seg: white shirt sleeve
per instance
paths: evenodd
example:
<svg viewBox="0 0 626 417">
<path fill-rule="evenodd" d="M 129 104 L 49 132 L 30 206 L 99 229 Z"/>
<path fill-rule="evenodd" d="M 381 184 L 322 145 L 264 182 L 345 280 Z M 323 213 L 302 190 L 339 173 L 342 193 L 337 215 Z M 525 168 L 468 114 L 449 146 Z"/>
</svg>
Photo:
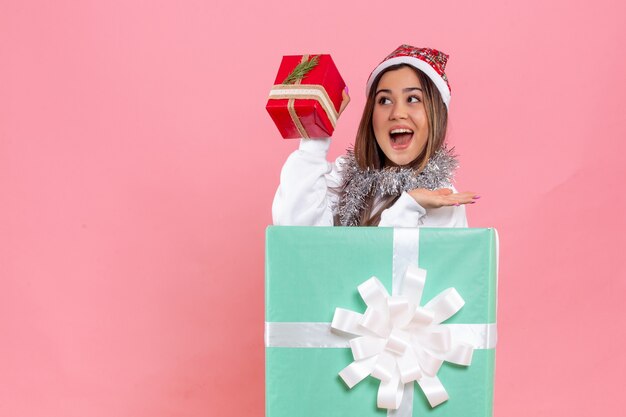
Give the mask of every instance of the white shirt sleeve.
<svg viewBox="0 0 626 417">
<path fill-rule="evenodd" d="M 382 212 L 379 227 L 468 227 L 467 222 L 465 206 L 447 206 L 435 209 L 425 209 L 420 205 L 405 191 L 396 202 L 390 207 Z M 451 187 L 455 193 L 457 190 Z"/>
<path fill-rule="evenodd" d="M 275 195 L 272 207 L 273 224 L 278 225 L 319 226 L 333 226 L 333 215 L 332 208 L 338 198 L 331 189 L 340 185 L 341 181 L 340 165 L 341 159 L 333 164 L 325 160 L 331 141 L 330 137 L 325 139 L 301 139 L 300 147 L 288 157 L 282 169 L 280 177 L 280 184 Z"/>
<path fill-rule="evenodd" d="M 417 227 L 426 214 L 426 210 L 413 199 L 407 192 L 403 192 L 397 201 L 390 207 L 381 213 L 381 219 L 379 223 L 379 227 Z"/>
</svg>

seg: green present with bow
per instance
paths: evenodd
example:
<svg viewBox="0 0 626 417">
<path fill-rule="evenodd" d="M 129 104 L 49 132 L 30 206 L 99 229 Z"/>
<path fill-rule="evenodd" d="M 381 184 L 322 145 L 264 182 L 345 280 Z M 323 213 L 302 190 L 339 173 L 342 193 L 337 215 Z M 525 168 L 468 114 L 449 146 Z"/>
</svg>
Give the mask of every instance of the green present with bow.
<svg viewBox="0 0 626 417">
<path fill-rule="evenodd" d="M 265 318 L 266 372 L 266 417 L 317 416 L 492 416 L 496 331 L 497 237 L 494 229 L 365 228 L 269 227 L 266 238 L 266 314 Z"/>
</svg>

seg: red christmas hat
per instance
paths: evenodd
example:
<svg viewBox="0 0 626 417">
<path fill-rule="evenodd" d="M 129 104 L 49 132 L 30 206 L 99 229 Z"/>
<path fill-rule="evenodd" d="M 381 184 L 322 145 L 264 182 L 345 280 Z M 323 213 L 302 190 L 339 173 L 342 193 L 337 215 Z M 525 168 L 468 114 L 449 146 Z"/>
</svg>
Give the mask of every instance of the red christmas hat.
<svg viewBox="0 0 626 417">
<path fill-rule="evenodd" d="M 369 94 L 370 89 L 375 78 L 384 70 L 392 65 L 403 64 L 408 64 L 420 70 L 424 73 L 432 80 L 439 91 L 446 106 L 449 107 L 451 92 L 447 77 L 444 71 L 449 56 L 446 54 L 437 50 L 429 48 L 419 48 L 404 44 L 399 47 L 384 59 L 372 72 L 367 82 L 366 94 Z"/>
</svg>

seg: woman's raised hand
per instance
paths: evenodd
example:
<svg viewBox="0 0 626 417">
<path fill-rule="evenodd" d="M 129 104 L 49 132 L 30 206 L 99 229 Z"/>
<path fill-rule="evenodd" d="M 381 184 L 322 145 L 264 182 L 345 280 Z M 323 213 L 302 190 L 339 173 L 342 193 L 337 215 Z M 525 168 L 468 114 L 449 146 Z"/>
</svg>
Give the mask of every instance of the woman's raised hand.
<svg viewBox="0 0 626 417">
<path fill-rule="evenodd" d="M 446 188 L 442 188 L 434 190 L 419 188 L 407 192 L 414 198 L 417 203 L 426 209 L 438 208 L 445 206 L 458 206 L 462 204 L 474 204 L 479 197 L 476 193 L 472 192 L 453 193 L 452 189 Z"/>
<path fill-rule="evenodd" d="M 342 93 L 342 97 L 343 99 L 341 103 L 339 111 L 339 115 L 341 115 L 341 114 L 347 106 L 350 101 L 350 98 L 348 94 L 348 87 L 346 86 Z"/>
</svg>

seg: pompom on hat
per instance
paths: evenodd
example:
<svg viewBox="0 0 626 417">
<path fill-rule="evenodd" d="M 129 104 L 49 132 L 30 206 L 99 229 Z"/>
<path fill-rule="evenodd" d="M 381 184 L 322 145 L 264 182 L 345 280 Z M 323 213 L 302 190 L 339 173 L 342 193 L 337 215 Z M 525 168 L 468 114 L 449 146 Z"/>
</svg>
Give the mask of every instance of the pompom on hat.
<svg viewBox="0 0 626 417">
<path fill-rule="evenodd" d="M 449 107 L 451 92 L 447 77 L 444 71 L 449 56 L 441 51 L 429 48 L 419 48 L 404 44 L 399 47 L 384 59 L 372 72 L 367 82 L 366 91 L 366 95 L 368 95 L 374 81 L 379 74 L 387 68 L 394 65 L 403 64 L 408 64 L 420 70 L 431 79 L 439 91 L 446 107 Z"/>
</svg>

